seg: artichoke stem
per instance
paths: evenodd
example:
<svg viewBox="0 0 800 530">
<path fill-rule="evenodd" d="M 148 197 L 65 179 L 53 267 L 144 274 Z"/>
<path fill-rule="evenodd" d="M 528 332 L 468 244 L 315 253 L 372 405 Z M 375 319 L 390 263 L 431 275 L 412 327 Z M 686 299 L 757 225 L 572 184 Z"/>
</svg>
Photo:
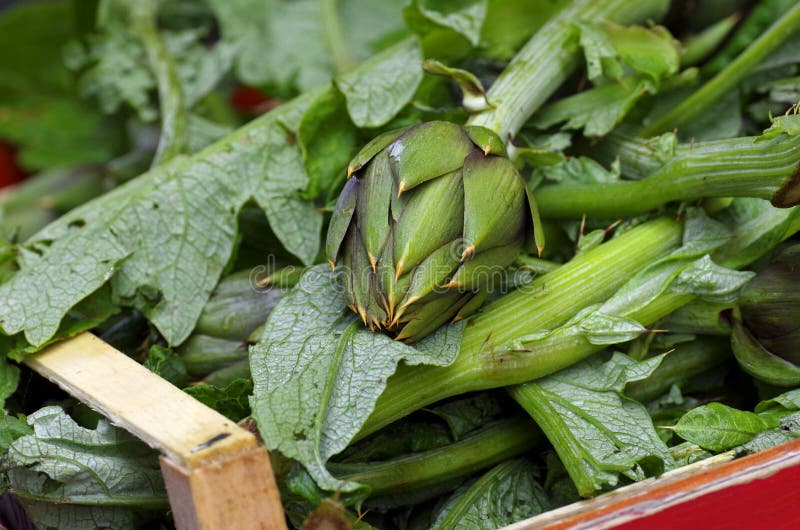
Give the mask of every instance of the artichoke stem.
<svg viewBox="0 0 800 530">
<path fill-rule="evenodd" d="M 599 349 L 581 338 L 578 344 L 570 338 L 522 355 L 508 351 L 507 343 L 530 333 L 554 328 L 565 322 L 584 307 L 607 299 L 637 271 L 678 246 L 682 230 L 679 222 L 663 218 L 639 226 L 616 238 L 578 256 L 569 262 L 529 284 L 529 288 L 510 293 L 487 305 L 465 328 L 460 354 L 454 363 L 447 367 L 401 366 L 388 384 L 358 437 L 362 437 L 420 408 L 442 399 L 463 393 L 521 383 L 547 375 L 581 360 Z M 677 307 L 668 306 L 646 315 L 650 324 Z M 681 305 L 692 298 L 684 296 L 676 302 Z"/>
</svg>

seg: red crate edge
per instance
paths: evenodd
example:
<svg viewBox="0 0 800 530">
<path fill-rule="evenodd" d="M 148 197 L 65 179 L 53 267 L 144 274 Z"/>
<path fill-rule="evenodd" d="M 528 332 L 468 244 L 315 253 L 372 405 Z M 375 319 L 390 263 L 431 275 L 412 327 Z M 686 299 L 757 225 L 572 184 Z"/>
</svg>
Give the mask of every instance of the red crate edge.
<svg viewBox="0 0 800 530">
<path fill-rule="evenodd" d="M 767 450 L 723 463 L 711 464 L 701 462 L 658 479 L 641 482 L 593 499 L 576 503 L 506 527 L 506 530 L 607 530 L 673 530 L 712 529 L 785 530 L 800 528 L 800 508 L 797 503 L 800 493 L 797 488 L 800 483 L 800 439 Z"/>
</svg>

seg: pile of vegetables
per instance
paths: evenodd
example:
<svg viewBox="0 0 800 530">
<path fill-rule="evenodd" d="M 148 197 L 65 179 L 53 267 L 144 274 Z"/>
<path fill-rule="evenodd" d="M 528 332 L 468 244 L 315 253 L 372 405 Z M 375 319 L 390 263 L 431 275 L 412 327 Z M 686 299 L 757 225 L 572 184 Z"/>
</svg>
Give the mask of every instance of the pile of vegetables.
<svg viewBox="0 0 800 530">
<path fill-rule="evenodd" d="M 22 2 L 0 11 L 0 45 L 17 51 L 0 61 L 0 139 L 25 180 L 0 192 L 0 388 L 5 407 L 0 432 L 0 473 L 7 495 L 0 523 L 19 505 L 39 528 L 170 528 L 171 523 L 156 453 L 18 363 L 49 344 L 89 330 L 234 421 L 254 422 L 270 451 L 288 520 L 293 527 L 449 529 L 497 528 L 720 453 L 747 454 L 800 437 L 800 209 L 800 4 L 792 0 L 459 0 L 384 0 L 100 0 L 92 2 Z"/>
</svg>

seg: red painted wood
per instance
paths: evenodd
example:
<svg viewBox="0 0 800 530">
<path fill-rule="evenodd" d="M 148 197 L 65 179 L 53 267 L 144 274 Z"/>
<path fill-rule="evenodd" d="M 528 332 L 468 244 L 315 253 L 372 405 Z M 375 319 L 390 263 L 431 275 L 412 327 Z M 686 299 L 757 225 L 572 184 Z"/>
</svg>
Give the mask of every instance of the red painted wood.
<svg viewBox="0 0 800 530">
<path fill-rule="evenodd" d="M 780 471 L 768 477 L 743 484 L 732 486 L 708 494 L 693 500 L 670 507 L 656 513 L 613 527 L 617 530 L 691 530 L 695 529 L 734 530 L 794 530 L 800 528 L 800 487 L 800 466 L 794 466 Z"/>
<path fill-rule="evenodd" d="M 707 467 L 695 472 L 664 477 L 654 481 L 635 484 L 589 501 L 585 501 L 557 510 L 547 520 L 541 520 L 548 514 L 508 527 L 517 530 L 741 530 L 800 530 L 800 439 L 756 454 Z"/>
</svg>

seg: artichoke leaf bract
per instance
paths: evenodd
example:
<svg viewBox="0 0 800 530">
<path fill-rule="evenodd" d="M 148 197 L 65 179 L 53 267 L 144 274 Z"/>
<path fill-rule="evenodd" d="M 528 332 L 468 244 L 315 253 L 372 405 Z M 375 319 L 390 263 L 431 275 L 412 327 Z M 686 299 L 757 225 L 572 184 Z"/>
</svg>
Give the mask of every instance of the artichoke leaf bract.
<svg viewBox="0 0 800 530">
<path fill-rule="evenodd" d="M 503 142 L 489 129 L 435 121 L 380 135 L 359 152 L 348 167 L 348 180 L 339 198 L 327 237 L 326 252 L 331 267 L 340 266 L 344 277 L 346 303 L 372 330 L 387 329 L 398 339 L 413 343 L 447 322 L 463 318 L 478 309 L 486 294 L 502 285 L 504 272 L 520 252 L 530 225 L 530 211 L 525 183 L 502 149 Z"/>
</svg>

